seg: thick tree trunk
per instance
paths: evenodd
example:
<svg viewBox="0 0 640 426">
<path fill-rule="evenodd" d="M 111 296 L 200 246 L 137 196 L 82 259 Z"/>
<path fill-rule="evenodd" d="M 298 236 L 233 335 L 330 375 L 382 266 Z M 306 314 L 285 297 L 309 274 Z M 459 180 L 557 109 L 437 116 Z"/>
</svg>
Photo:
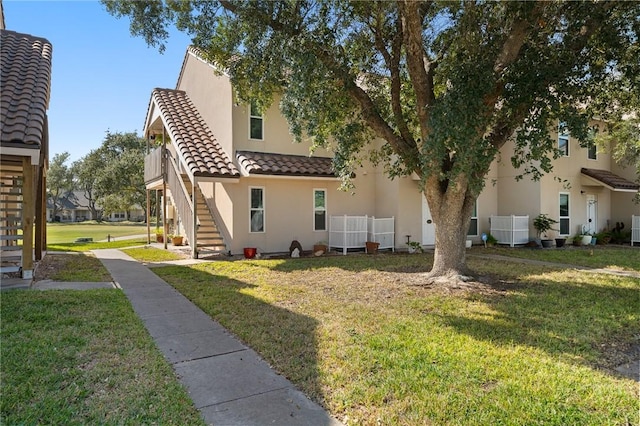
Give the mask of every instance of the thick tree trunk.
<svg viewBox="0 0 640 426">
<path fill-rule="evenodd" d="M 434 179 L 427 181 L 425 191 L 435 225 L 436 240 L 433 267 L 426 277 L 427 284 L 452 284 L 470 280 L 469 272 L 466 266 L 466 252 L 465 243 L 473 210 L 477 196 L 469 191 L 465 182 L 460 180 L 448 187 L 446 191 L 441 192 L 440 182 Z"/>
</svg>

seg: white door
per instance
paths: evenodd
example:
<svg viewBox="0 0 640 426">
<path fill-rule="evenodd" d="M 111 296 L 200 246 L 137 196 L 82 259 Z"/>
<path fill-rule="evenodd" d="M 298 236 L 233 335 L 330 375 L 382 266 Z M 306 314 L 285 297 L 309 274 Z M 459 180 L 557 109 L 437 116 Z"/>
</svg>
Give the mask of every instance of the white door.
<svg viewBox="0 0 640 426">
<path fill-rule="evenodd" d="M 431 217 L 430 210 L 426 199 L 423 194 L 420 194 L 422 199 L 422 245 L 435 245 L 435 227 L 433 221 Z"/>
<path fill-rule="evenodd" d="M 597 199 L 596 195 L 592 194 L 587 194 L 586 198 L 587 204 L 587 222 L 586 224 L 587 232 L 592 234 L 597 232 Z"/>
</svg>

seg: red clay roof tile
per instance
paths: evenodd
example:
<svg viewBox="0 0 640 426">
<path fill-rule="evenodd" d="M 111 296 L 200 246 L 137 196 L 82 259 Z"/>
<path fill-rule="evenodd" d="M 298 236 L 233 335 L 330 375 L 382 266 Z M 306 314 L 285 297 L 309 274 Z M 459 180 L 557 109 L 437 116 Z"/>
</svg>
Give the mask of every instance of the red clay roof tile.
<svg viewBox="0 0 640 426">
<path fill-rule="evenodd" d="M 332 159 L 325 157 L 310 157 L 306 156 L 256 152 L 248 151 L 236 151 L 236 158 L 239 165 L 243 168 L 250 174 L 276 175 L 293 176 L 320 177 L 336 177 L 332 167 Z"/>
<path fill-rule="evenodd" d="M 15 146 L 31 148 L 39 148 L 45 135 L 46 117 L 49 102 L 51 78 L 52 46 L 46 39 L 29 35 L 6 30 L 0 30 L 0 115 L 1 121 L 0 142 L 2 146 Z"/>
<path fill-rule="evenodd" d="M 609 171 L 597 169 L 581 168 L 581 173 L 594 179 L 599 181 L 615 190 L 640 190 L 640 185 L 636 183 L 632 182 L 613 173 Z"/>
<path fill-rule="evenodd" d="M 159 109 L 161 115 L 168 128 L 171 139 L 186 162 L 188 167 L 195 176 L 224 177 L 239 177 L 239 172 L 226 153 L 216 140 L 211 131 L 185 92 L 180 90 L 162 89 L 155 89 L 152 93 L 152 99 Z"/>
</svg>

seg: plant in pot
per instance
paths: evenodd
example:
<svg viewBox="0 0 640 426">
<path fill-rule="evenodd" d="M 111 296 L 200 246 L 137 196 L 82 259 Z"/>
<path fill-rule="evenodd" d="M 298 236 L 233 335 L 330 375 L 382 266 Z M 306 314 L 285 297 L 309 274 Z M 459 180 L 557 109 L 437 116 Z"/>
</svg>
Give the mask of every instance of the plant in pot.
<svg viewBox="0 0 640 426">
<path fill-rule="evenodd" d="M 423 251 L 422 246 L 419 242 L 415 241 L 409 241 L 407 244 L 409 253 L 420 253 Z"/>
<path fill-rule="evenodd" d="M 320 241 L 313 245 L 313 253 L 316 255 L 322 255 L 328 253 L 328 246 L 327 242 L 323 241 Z"/>
<path fill-rule="evenodd" d="M 542 247 L 551 247 L 553 240 L 547 238 L 547 231 L 554 230 L 553 225 L 559 222 L 551 218 L 546 214 L 540 214 L 534 219 L 533 224 L 537 232 L 537 235 L 541 240 Z M 540 238 L 544 235 L 544 239 Z"/>
<path fill-rule="evenodd" d="M 162 230 L 159 229 L 155 231 L 156 241 L 156 242 L 161 243 L 164 241 L 164 235 Z"/>
<path fill-rule="evenodd" d="M 173 235 L 171 238 L 172 244 L 176 246 L 180 246 L 183 245 L 183 236 L 179 235 Z"/>
</svg>

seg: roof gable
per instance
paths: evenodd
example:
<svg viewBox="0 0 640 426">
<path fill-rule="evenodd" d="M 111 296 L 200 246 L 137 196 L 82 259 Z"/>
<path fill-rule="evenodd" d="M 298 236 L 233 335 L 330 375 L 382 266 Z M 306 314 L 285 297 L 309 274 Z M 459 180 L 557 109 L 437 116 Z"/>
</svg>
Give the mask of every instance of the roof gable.
<svg viewBox="0 0 640 426">
<path fill-rule="evenodd" d="M 585 168 L 581 168 L 581 174 L 594 180 L 613 191 L 632 192 L 636 192 L 640 190 L 640 185 L 636 183 L 632 182 L 609 171 L 605 170 Z"/>
<path fill-rule="evenodd" d="M 49 104 L 51 77 L 52 45 L 46 39 L 29 35 L 6 30 L 0 30 L 0 114 L 2 126 L 0 140 L 2 146 L 14 146 L 32 148 L 39 148 L 46 135 L 46 114 Z"/>
<path fill-rule="evenodd" d="M 212 132 L 185 92 L 180 90 L 162 89 L 155 89 L 152 93 L 152 101 L 157 107 L 171 139 L 175 144 L 178 151 L 181 155 L 190 171 L 195 176 L 218 177 L 239 177 L 239 172 L 229 157 L 216 140 Z"/>
</svg>

